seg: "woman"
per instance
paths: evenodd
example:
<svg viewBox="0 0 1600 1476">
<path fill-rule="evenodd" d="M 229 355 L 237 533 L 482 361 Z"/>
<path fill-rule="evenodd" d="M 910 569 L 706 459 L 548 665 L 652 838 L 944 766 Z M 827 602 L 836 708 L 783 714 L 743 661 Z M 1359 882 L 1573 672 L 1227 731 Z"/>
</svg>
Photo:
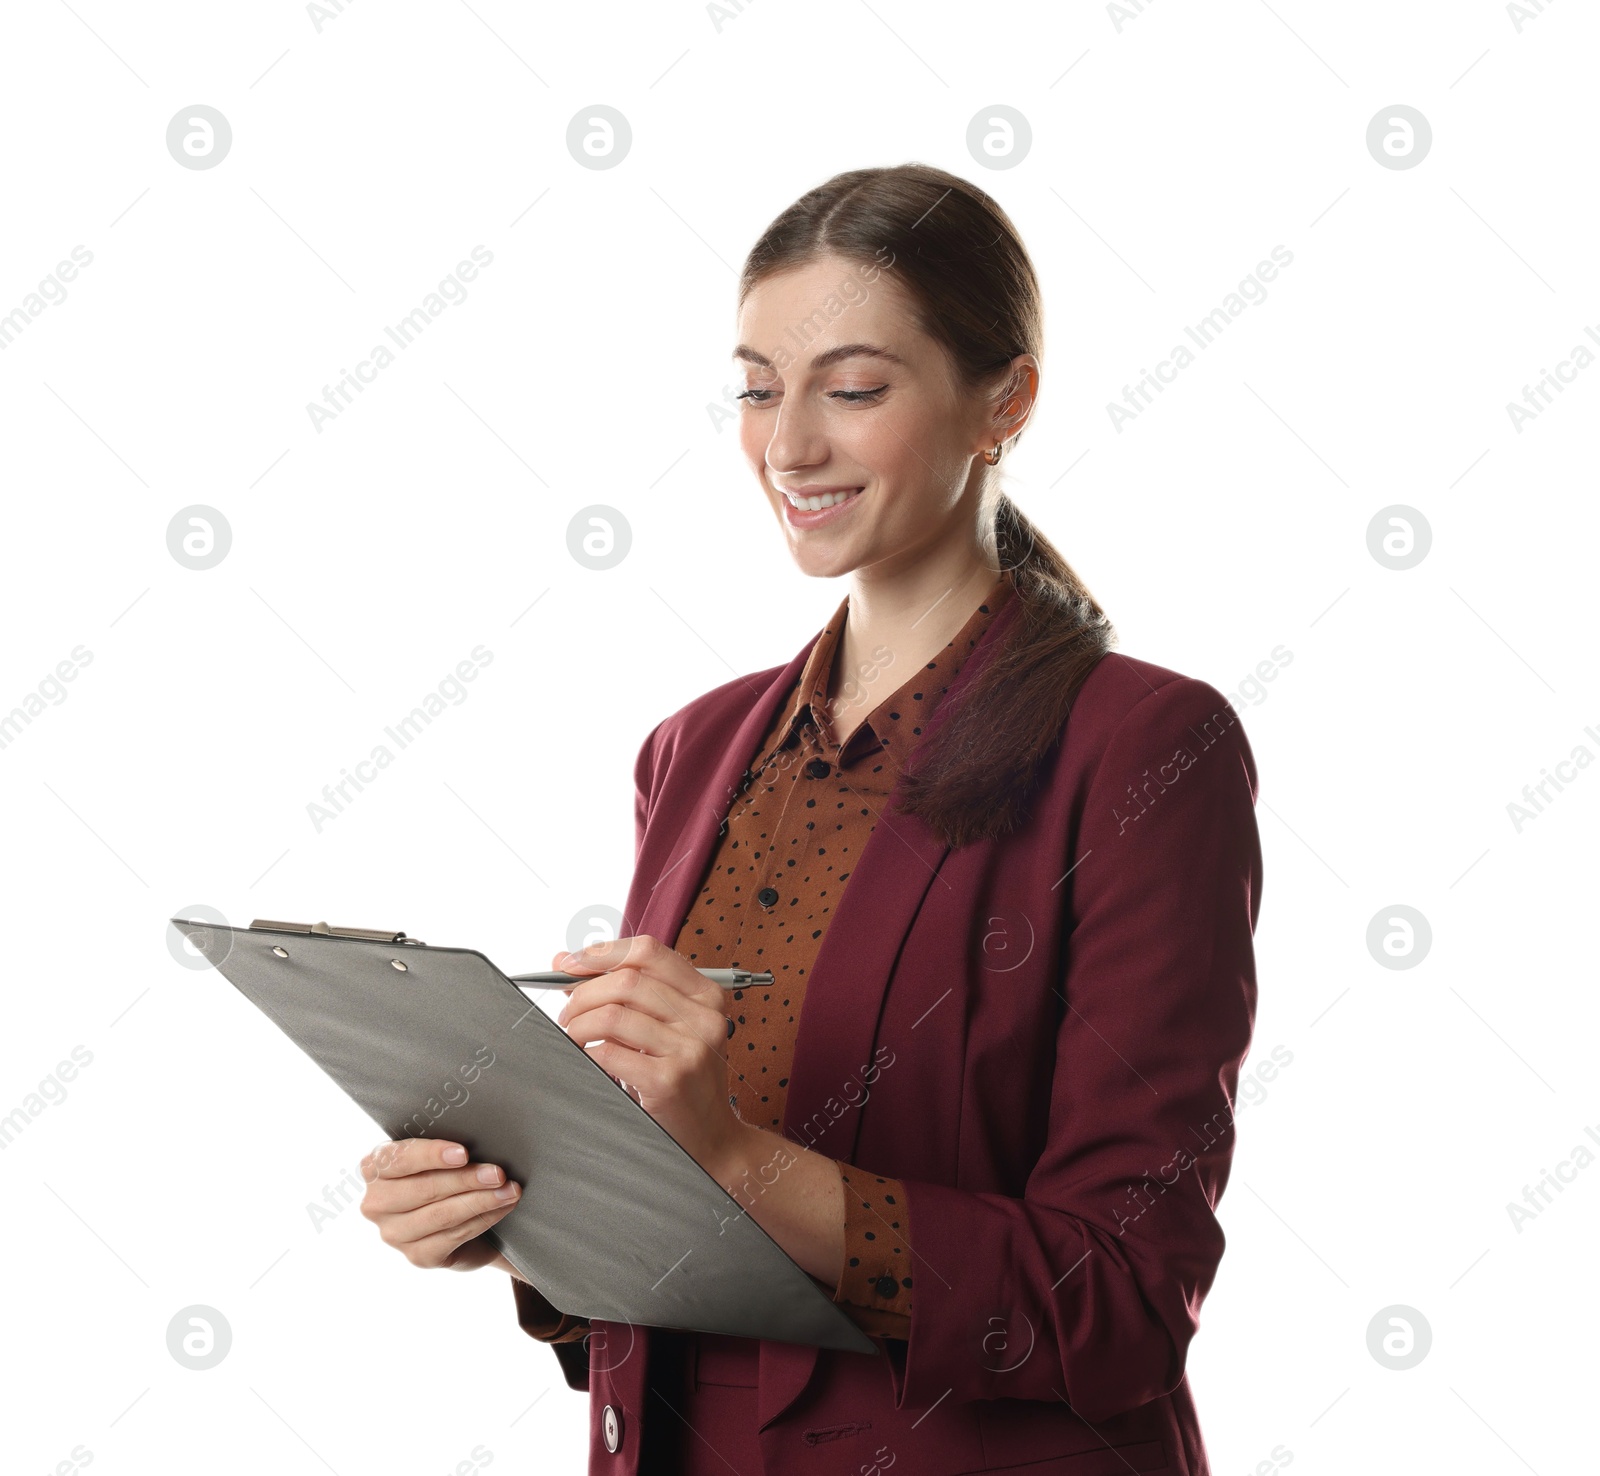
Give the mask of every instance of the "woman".
<svg viewBox="0 0 1600 1476">
<path fill-rule="evenodd" d="M 833 620 L 786 664 L 719 686 L 656 725 L 636 765 L 638 856 L 622 940 L 553 961 L 589 978 L 570 988 L 561 1023 L 880 1345 L 879 1356 L 566 1317 L 512 1272 L 520 1325 L 554 1347 L 570 1385 L 591 1390 L 591 1472 L 883 1472 L 898 1461 L 917 1476 L 1024 1469 L 1036 1476 L 1209 1471 L 1183 1364 L 1224 1245 L 1214 1212 L 1229 1171 L 1233 1096 L 1257 1000 L 1252 945 L 1261 887 L 1254 759 L 1235 712 L 1214 687 L 1110 649 L 1113 628 L 1080 579 L 998 488 L 994 468 L 1030 418 L 1040 389 L 1041 313 L 1035 272 L 1009 219 L 983 191 L 938 169 L 909 165 L 839 174 L 774 219 L 746 261 L 738 294 L 741 445 L 802 571 L 849 582 Z M 499 1170 L 420 1139 L 374 1151 L 363 1210 L 416 1265 L 512 1269 L 481 1236 L 518 1202 Z M 696 969 L 730 964 L 774 973 L 773 986 L 725 993 Z"/>
</svg>

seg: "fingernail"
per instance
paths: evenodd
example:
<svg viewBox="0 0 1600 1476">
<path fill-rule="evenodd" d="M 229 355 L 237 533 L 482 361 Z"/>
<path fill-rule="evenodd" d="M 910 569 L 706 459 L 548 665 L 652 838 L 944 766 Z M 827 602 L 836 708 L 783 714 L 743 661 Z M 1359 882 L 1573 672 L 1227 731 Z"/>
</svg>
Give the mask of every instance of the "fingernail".
<svg viewBox="0 0 1600 1476">
<path fill-rule="evenodd" d="M 495 1191 L 495 1198 L 502 1200 L 507 1200 L 515 1197 L 518 1191 L 516 1184 L 508 1184 Z"/>
<path fill-rule="evenodd" d="M 583 960 L 583 951 L 569 952 L 561 959 L 562 971 L 570 971 L 574 966 L 581 965 Z"/>
<path fill-rule="evenodd" d="M 443 1158 L 446 1163 L 459 1165 L 465 1163 L 467 1159 L 466 1149 L 460 1145 L 451 1144 L 443 1150 Z"/>
<path fill-rule="evenodd" d="M 498 1182 L 500 1177 L 500 1171 L 497 1165 L 484 1164 L 477 1170 L 478 1181 L 485 1184 L 494 1184 Z"/>
</svg>

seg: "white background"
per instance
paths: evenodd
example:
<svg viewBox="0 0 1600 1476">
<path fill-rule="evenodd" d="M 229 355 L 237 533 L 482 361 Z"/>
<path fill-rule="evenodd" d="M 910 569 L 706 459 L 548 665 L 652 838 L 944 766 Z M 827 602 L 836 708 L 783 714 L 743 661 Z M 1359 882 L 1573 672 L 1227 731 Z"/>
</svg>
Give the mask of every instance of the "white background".
<svg viewBox="0 0 1600 1476">
<path fill-rule="evenodd" d="M 625 894 L 632 864 L 632 760 L 658 719 L 730 677 L 788 660 L 844 595 L 799 576 L 717 405 L 730 378 L 735 270 L 765 223 L 836 170 L 921 159 L 979 181 L 1013 217 L 1041 273 L 1047 313 L 1043 399 L 1004 485 L 1075 564 L 1122 633 L 1121 649 L 1235 693 L 1260 769 L 1265 874 L 1255 1066 L 1280 1045 L 1293 1059 L 1241 1118 L 1222 1265 L 1188 1363 L 1215 1471 L 1241 1474 L 1290 1451 L 1295 1472 L 1571 1472 L 1594 1459 L 1577 1414 L 1593 1395 L 1598 1163 L 1518 1231 L 1505 1208 L 1597 1128 L 1592 765 L 1518 830 L 1506 806 L 1579 746 L 1600 754 L 1591 608 L 1598 366 L 1518 431 L 1505 407 L 1600 325 L 1593 204 L 1595 14 L 1571 2 L 1518 24 L 1499 3 L 1154 3 L 1118 22 L 1096 3 L 944 12 L 898 0 L 844 3 L 530 8 L 495 0 L 353 5 L 317 26 L 302 6 L 24 1 L 6 8 L 0 315 L 20 307 L 77 245 L 94 260 L 0 352 L 5 500 L 0 712 L 22 703 L 80 645 L 93 659 L 0 754 L 9 1012 L 0 1040 L 0 1115 L 22 1107 L 75 1046 L 93 1060 L 3 1148 L 9 1470 L 48 1471 L 82 1445 L 103 1471 L 446 1472 L 483 1445 L 506 1470 L 582 1471 L 588 1404 L 516 1325 L 505 1277 L 415 1271 L 351 1207 L 317 1232 L 306 1209 L 380 1137 L 372 1122 L 223 980 L 172 959 L 165 919 L 188 909 L 390 927 L 533 969 Z M 1116 430 L 1105 408 L 1280 244 L 1294 263 L 1139 419 Z M 306 809 L 480 642 L 494 654 L 466 696 L 320 832 Z M 320 431 L 305 409 L 480 244 L 494 254 L 469 291 Z M 169 119 L 197 102 L 226 116 L 234 142 L 216 168 L 182 169 L 165 148 Z M 1381 168 L 1365 145 L 1369 119 L 1397 102 L 1427 116 L 1434 142 L 1417 168 Z M 622 111 L 634 142 L 614 169 L 582 168 L 566 150 L 568 121 L 597 103 Z M 200 573 L 168 553 L 168 523 L 192 503 L 219 510 L 233 531 L 228 558 Z M 1381 968 L 1365 941 L 1373 917 L 1399 903 L 1428 918 L 1433 946 L 1414 969 Z M 232 1352 L 204 1373 L 168 1355 L 167 1323 L 191 1303 L 225 1314 Z M 1420 1365 L 1395 1372 L 1368 1352 L 1368 1323 L 1395 1303 L 1423 1313 L 1434 1341 Z M 607 573 L 568 553 L 573 515 L 601 503 L 627 519 L 632 552 Z M 1368 552 L 1374 515 L 1399 503 L 1432 528 L 1428 557 L 1398 572 Z M 1029 120 L 1032 150 L 1007 170 L 967 151 L 968 122 L 1000 104 Z M 1293 654 L 1252 697 L 1240 685 L 1279 645 Z"/>
</svg>

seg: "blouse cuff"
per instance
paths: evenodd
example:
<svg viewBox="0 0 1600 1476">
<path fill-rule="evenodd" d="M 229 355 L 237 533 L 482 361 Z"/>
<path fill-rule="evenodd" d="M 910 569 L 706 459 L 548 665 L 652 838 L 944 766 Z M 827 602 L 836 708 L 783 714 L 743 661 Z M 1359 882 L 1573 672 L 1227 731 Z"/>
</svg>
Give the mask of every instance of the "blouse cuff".
<svg viewBox="0 0 1600 1476">
<path fill-rule="evenodd" d="M 898 1179 L 875 1175 L 836 1161 L 844 1192 L 844 1260 L 833 1295 L 834 1301 L 886 1315 L 862 1320 L 874 1324 L 866 1329 L 904 1337 L 912 1307 L 911 1256 L 908 1247 L 909 1219 L 903 1187 Z"/>
<path fill-rule="evenodd" d="M 578 1342 L 590 1332 L 589 1320 L 560 1312 L 535 1287 L 514 1276 L 509 1278 L 513 1287 L 519 1326 L 532 1337 L 546 1343 Z"/>
</svg>

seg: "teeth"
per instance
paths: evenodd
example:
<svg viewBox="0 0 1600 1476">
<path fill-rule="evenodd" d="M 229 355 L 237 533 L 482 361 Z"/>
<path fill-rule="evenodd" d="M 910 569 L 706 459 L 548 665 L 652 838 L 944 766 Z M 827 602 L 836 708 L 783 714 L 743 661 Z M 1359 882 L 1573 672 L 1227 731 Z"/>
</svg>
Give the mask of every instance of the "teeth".
<svg viewBox="0 0 1600 1476">
<path fill-rule="evenodd" d="M 820 510 L 843 502 L 849 498 L 859 494 L 862 489 L 858 488 L 847 492 L 823 494 L 819 496 L 798 497 L 785 493 L 786 497 L 793 507 L 803 510 Z"/>
</svg>

